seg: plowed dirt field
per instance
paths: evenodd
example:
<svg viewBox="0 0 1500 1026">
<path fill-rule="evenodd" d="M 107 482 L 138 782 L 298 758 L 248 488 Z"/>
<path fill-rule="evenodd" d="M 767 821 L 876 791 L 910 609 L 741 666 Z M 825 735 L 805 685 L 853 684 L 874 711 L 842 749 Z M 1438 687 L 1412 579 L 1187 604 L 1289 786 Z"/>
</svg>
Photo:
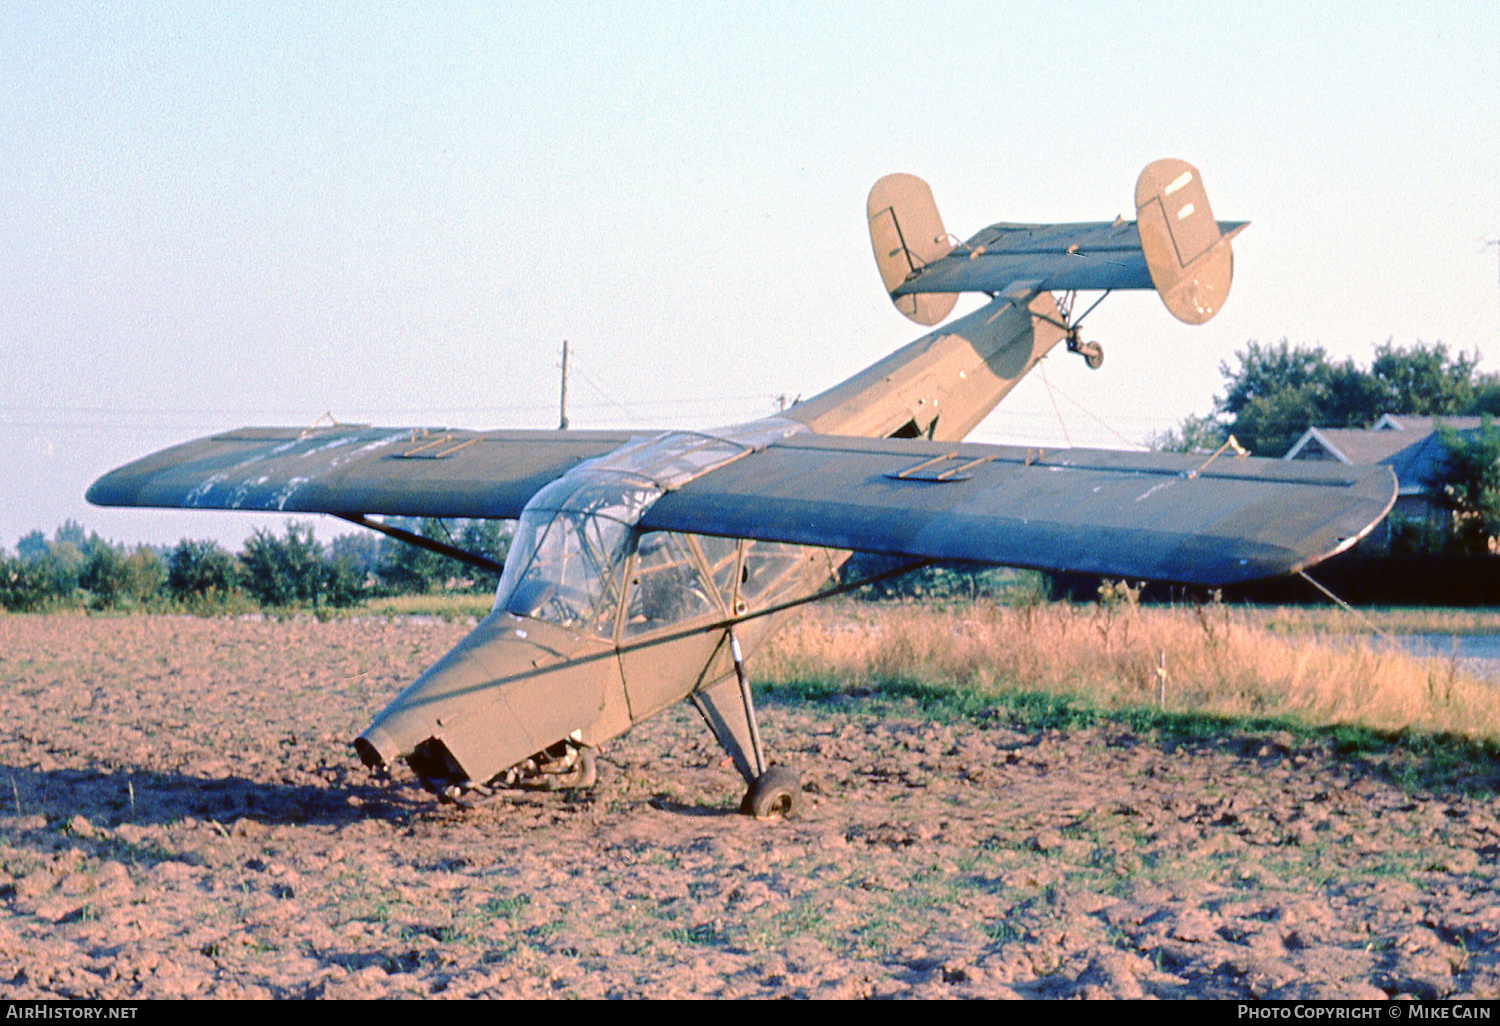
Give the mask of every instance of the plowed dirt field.
<svg viewBox="0 0 1500 1026">
<path fill-rule="evenodd" d="M 954 996 L 1284 997 L 1495 996 L 1500 993 L 1500 804 L 1490 783 L 1437 788 L 1387 756 L 1340 756 L 1328 742 L 1267 734 L 1184 741 L 1107 725 L 1064 732 L 1016 729 L 1006 717 L 944 717 L 874 695 L 811 703 L 774 690 L 760 705 L 768 752 L 805 775 L 808 809 L 798 820 L 762 825 L 733 813 L 743 787 L 690 707 L 672 712 L 615 741 L 601 756 L 601 782 L 587 793 L 526 793 L 477 812 L 440 806 L 399 771 L 391 784 L 372 781 L 347 744 L 388 699 L 467 631 L 468 624 L 413 619 L 338 621 L 0 615 L 0 994 L 5 997 Z"/>
</svg>

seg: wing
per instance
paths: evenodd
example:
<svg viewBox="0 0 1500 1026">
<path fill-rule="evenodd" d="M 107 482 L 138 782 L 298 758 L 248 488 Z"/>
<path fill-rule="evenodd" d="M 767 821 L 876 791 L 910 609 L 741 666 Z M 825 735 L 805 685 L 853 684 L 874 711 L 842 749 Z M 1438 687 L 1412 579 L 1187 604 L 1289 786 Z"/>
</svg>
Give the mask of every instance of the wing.
<svg viewBox="0 0 1500 1026">
<path fill-rule="evenodd" d="M 467 431 L 427 428 L 337 427 L 321 428 L 247 428 L 216 435 L 160 451 L 106 474 L 89 489 L 87 499 L 97 505 L 315 512 L 349 516 L 376 514 L 413 516 L 515 518 L 532 494 L 580 462 L 612 451 L 634 436 L 629 431 Z"/>
<path fill-rule="evenodd" d="M 995 224 L 983 230 L 945 256 L 918 269 L 907 280 L 890 290 L 893 297 L 926 293 L 954 293 L 972 291 L 1003 293 L 1024 282 L 1033 296 L 1041 291 L 1139 289 L 1155 289 L 1136 222 L 1088 222 L 1069 224 Z M 1248 222 L 1216 222 L 1221 235 L 1231 237 Z"/>
<path fill-rule="evenodd" d="M 1372 528 L 1394 503 L 1397 483 L 1389 469 L 1244 458 L 1083 450 L 1040 451 L 1036 449 L 803 435 L 780 441 L 668 493 L 646 512 L 640 526 L 944 560 L 956 560 L 1213 586 L 1291 573 L 1348 547 Z"/>
</svg>

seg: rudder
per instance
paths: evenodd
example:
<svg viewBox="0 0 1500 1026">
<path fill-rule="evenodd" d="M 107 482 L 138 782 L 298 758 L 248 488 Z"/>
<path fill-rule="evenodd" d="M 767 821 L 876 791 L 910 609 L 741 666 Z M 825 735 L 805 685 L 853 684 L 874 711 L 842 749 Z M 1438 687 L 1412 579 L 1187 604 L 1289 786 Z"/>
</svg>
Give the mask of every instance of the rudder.
<svg viewBox="0 0 1500 1026">
<path fill-rule="evenodd" d="M 871 189 L 867 202 L 867 213 L 873 251 L 883 283 L 888 293 L 900 286 L 913 272 L 948 254 L 952 246 L 939 214 L 930 188 L 923 179 L 910 174 L 896 173 L 881 178 Z M 897 309 L 910 319 L 924 326 L 933 326 L 949 315 L 957 301 L 957 293 L 923 293 L 891 298 Z"/>
</svg>

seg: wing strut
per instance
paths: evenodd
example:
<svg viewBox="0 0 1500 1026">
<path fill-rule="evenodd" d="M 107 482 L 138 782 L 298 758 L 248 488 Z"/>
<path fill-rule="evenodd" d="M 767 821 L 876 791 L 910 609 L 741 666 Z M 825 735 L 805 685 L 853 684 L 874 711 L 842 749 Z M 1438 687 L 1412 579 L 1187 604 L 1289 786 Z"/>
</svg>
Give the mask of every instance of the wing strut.
<svg viewBox="0 0 1500 1026">
<path fill-rule="evenodd" d="M 407 530 L 377 522 L 362 514 L 333 514 L 344 520 L 368 528 L 405 543 L 464 563 L 474 567 L 499 574 L 503 572 L 504 564 L 488 557 L 436 541 Z"/>
</svg>

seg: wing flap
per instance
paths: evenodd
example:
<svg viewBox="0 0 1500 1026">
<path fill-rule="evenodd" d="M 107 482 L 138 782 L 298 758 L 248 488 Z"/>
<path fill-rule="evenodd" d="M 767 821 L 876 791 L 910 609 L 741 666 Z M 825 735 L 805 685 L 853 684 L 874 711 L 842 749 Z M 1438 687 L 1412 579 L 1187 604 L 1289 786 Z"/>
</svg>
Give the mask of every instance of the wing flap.
<svg viewBox="0 0 1500 1026">
<path fill-rule="evenodd" d="M 531 495 L 581 461 L 608 453 L 633 437 L 631 432 L 567 431 L 511 431 L 477 432 L 438 428 L 336 427 L 308 429 L 248 428 L 211 436 L 154 453 L 103 476 L 89 490 L 86 497 L 96 505 L 258 510 L 343 514 L 515 518 Z"/>
<path fill-rule="evenodd" d="M 1202 467 L 1206 456 L 1079 450 L 1043 451 L 1023 448 L 803 435 L 777 443 L 664 496 L 646 513 L 641 526 L 891 554 L 1216 586 L 1290 573 L 1346 548 L 1372 528 L 1394 502 L 1397 487 L 1388 467 L 1294 466 L 1284 461 L 1221 457 Z"/>
</svg>

